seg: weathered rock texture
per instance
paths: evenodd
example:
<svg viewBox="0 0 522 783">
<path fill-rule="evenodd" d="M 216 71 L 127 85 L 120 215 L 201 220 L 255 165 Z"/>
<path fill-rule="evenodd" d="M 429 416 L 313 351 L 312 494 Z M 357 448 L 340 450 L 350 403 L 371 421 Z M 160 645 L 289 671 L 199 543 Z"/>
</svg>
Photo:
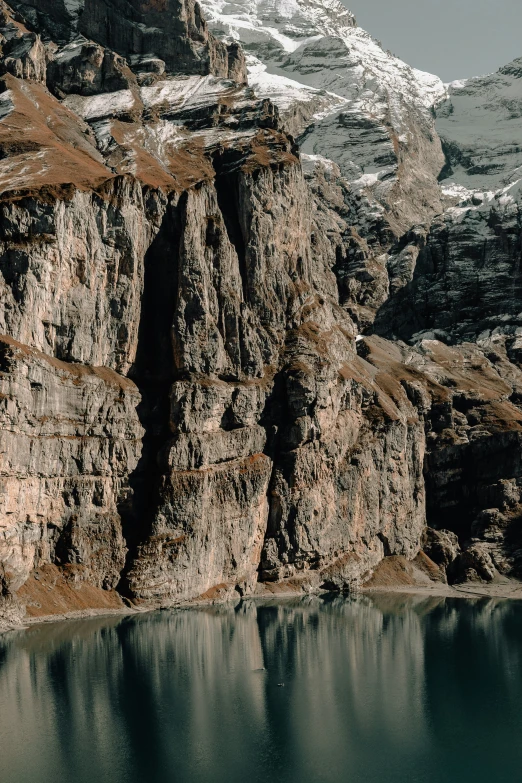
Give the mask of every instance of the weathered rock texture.
<svg viewBox="0 0 522 783">
<path fill-rule="evenodd" d="M 364 193 L 383 208 L 394 231 L 401 234 L 413 224 L 430 220 L 440 208 L 440 191 L 436 179 L 444 163 L 440 140 L 435 130 L 432 107 L 446 92 L 438 78 L 412 68 L 387 51 L 367 33 L 358 27 L 353 16 L 339 0 L 301 0 L 286 3 L 215 0 L 202 0 L 201 4 L 215 33 L 227 40 L 241 40 L 248 54 L 251 83 L 259 94 L 268 96 L 279 106 L 285 122 L 301 136 L 303 152 L 327 157 L 336 163 L 355 191 Z"/>
<path fill-rule="evenodd" d="M 356 589 L 388 557 L 375 578 L 489 580 L 521 575 L 522 431 L 518 265 L 521 248 L 517 188 L 488 195 L 436 180 L 444 164 L 430 106 L 443 92 L 437 78 L 418 74 L 378 48 L 345 11 L 337 33 L 335 0 L 298 0 L 288 19 L 258 29 L 250 51 L 303 77 L 304 86 L 280 76 L 263 84 L 259 60 L 253 88 L 245 83 L 245 59 L 238 44 L 217 41 L 193 0 L 49 2 L 1 2 L 0 185 L 0 412 L 0 592 L 5 614 L 13 619 L 27 603 L 32 616 L 73 608 L 121 606 L 118 594 L 143 605 L 252 594 L 261 581 L 277 590 Z M 332 55 L 351 43 L 365 57 L 362 71 L 343 53 L 341 94 L 330 93 Z M 271 40 L 277 34 L 309 38 L 286 56 Z M 322 132 L 335 125 L 333 161 L 318 156 Z M 288 130 L 308 128 L 304 156 Z M 56 599 L 46 599 L 48 585 L 55 585 Z"/>
<path fill-rule="evenodd" d="M 513 345 L 521 327 L 521 286 L 520 257 L 522 246 L 522 227 L 519 200 L 501 192 L 491 199 L 475 198 L 475 205 L 451 207 L 433 222 L 428 232 L 418 230 L 406 237 L 392 249 L 388 263 L 393 294 L 383 305 L 378 314 L 375 328 L 378 332 L 408 340 L 425 335 L 435 335 L 447 342 L 458 342 L 488 336 L 498 330 L 511 335 Z"/>
<path fill-rule="evenodd" d="M 4 336 L 0 343 L 0 415 L 2 421 L 0 479 L 0 518 L 2 522 L 0 549 L 4 584 L 13 593 L 25 583 L 33 569 L 50 562 L 72 567 L 68 573 L 97 587 L 112 588 L 118 584 L 126 553 L 118 508 L 127 490 L 128 476 L 138 464 L 143 432 L 135 409 L 140 399 L 136 385 L 109 369 L 62 362 Z"/>
<path fill-rule="evenodd" d="M 215 39 L 209 32 L 198 2 L 194 0 L 71 0 L 15 0 L 11 5 L 21 11 L 34 26 L 56 42 L 63 43 L 80 36 L 92 40 L 126 57 L 144 58 L 149 62 L 156 58 L 163 61 L 169 71 L 179 73 L 196 73 L 235 77 L 241 82 L 245 79 L 243 54 L 237 46 L 224 44 Z"/>
<path fill-rule="evenodd" d="M 359 344 L 359 350 L 369 362 L 398 379 L 424 418 L 427 446 L 425 473 L 428 524 L 443 533 L 429 532 L 423 546 L 433 560 L 441 565 L 452 581 L 475 577 L 489 582 L 500 576 L 520 576 L 522 539 L 521 518 L 521 441 L 522 411 L 520 407 L 522 374 L 520 369 L 508 360 L 505 337 L 498 336 L 479 345 L 466 343 L 451 348 L 436 340 L 423 340 L 412 348 L 403 343 L 393 345 L 379 338 L 367 338 Z M 456 534 L 465 548 L 461 554 Z"/>
</svg>

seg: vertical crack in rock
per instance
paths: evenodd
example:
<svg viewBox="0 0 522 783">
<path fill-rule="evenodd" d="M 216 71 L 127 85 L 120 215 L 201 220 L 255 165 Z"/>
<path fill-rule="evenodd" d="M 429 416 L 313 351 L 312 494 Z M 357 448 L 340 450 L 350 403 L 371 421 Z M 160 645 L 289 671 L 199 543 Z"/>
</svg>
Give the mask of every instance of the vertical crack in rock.
<svg viewBox="0 0 522 783">
<path fill-rule="evenodd" d="M 141 393 L 141 402 L 138 408 L 138 415 L 144 432 L 142 453 L 136 469 L 129 477 L 129 483 L 132 493 L 120 507 L 123 531 L 128 550 L 126 567 L 119 585 L 119 591 L 129 595 L 127 573 L 136 556 L 138 547 L 150 536 L 154 517 L 160 501 L 160 480 L 163 468 L 161 461 L 162 453 L 171 435 L 170 428 L 169 392 L 175 376 L 172 336 L 172 327 L 176 303 L 179 268 L 180 221 L 179 212 L 187 198 L 183 195 L 179 203 L 174 197 L 167 203 L 159 230 L 144 257 L 144 286 L 135 363 L 129 373 Z"/>
<path fill-rule="evenodd" d="M 234 247 L 237 254 L 242 285 L 242 293 L 244 301 L 248 302 L 248 280 L 246 262 L 246 248 L 239 216 L 240 212 L 239 195 L 239 183 L 237 175 L 233 173 L 220 173 L 219 157 L 214 155 L 214 164 L 216 172 L 215 184 L 219 208 L 225 224 L 229 240 Z M 212 227 L 209 223 L 209 243 L 213 241 Z"/>
</svg>

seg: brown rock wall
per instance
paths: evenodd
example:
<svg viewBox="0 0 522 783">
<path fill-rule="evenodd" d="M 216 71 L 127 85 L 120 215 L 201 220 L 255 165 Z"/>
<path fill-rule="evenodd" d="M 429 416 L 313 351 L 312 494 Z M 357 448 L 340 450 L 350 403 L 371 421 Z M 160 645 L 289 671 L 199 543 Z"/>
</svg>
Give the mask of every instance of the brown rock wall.
<svg viewBox="0 0 522 783">
<path fill-rule="evenodd" d="M 128 476 L 138 463 L 143 432 L 135 410 L 141 397 L 134 383 L 110 370 L 63 363 L 3 336 L 0 340 L 0 415 L 2 423 L 0 437 L 0 558 L 10 592 L 22 587 L 33 569 L 49 562 L 78 565 L 85 580 L 98 587 L 116 587 L 127 553 L 117 506 L 129 491 Z"/>
</svg>

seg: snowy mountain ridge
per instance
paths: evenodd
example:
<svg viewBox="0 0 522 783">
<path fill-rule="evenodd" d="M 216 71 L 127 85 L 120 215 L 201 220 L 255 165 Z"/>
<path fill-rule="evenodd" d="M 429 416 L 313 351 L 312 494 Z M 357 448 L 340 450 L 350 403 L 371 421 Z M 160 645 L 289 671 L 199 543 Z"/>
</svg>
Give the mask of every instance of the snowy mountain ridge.
<svg viewBox="0 0 522 783">
<path fill-rule="evenodd" d="M 437 130 L 443 141 L 448 162 L 444 175 L 443 188 L 460 188 L 463 195 L 471 193 L 514 193 L 513 186 L 522 179 L 522 149 L 520 143 L 520 121 L 522 117 L 522 57 L 501 68 L 496 73 L 451 83 L 448 87 L 448 98 L 437 107 Z"/>
<path fill-rule="evenodd" d="M 438 77 L 416 70 L 382 48 L 372 36 L 357 26 L 354 15 L 337 0 L 241 0 L 233 3 L 226 0 L 202 0 L 201 4 L 213 32 L 222 39 L 240 41 L 249 56 L 249 82 L 260 97 L 269 97 L 278 106 L 292 133 L 301 137 L 303 153 L 329 158 L 339 166 L 342 174 L 356 189 L 370 192 L 382 203 L 398 203 L 398 221 L 403 226 L 409 219 L 400 216 L 402 195 L 395 193 L 398 183 L 398 172 L 406 156 L 416 163 L 404 179 L 407 188 L 420 177 L 422 181 L 437 175 L 443 163 L 440 146 L 433 127 L 433 106 L 446 97 L 446 88 Z M 421 220 L 438 208 L 438 194 L 432 193 L 421 207 L 417 218 Z"/>
<path fill-rule="evenodd" d="M 353 13 L 337 0 L 202 0 L 201 4 L 215 34 L 224 39 L 240 41 L 248 54 L 249 82 L 259 96 L 269 98 L 278 106 L 290 132 L 300 137 L 302 153 L 332 160 L 352 187 L 384 203 L 403 200 L 396 192 L 402 158 L 414 158 L 424 185 L 426 178 L 442 176 L 441 198 L 465 209 L 475 199 L 487 202 L 497 196 L 501 201 L 517 199 L 517 185 L 522 172 L 522 156 L 518 140 L 522 101 L 521 60 L 516 60 L 493 74 L 445 84 L 436 76 L 413 68 L 385 50 L 370 34 L 358 27 Z M 428 210 L 440 210 L 432 193 Z M 438 137 L 442 140 L 446 161 L 437 149 Z"/>
<path fill-rule="evenodd" d="M 445 87 L 438 77 L 413 68 L 382 48 L 371 35 L 357 26 L 354 15 L 337 0 L 241 0 L 231 3 L 226 0 L 202 0 L 202 6 L 214 32 L 241 42 L 249 53 L 259 55 L 273 73 L 280 69 L 287 74 L 294 73 L 296 82 L 317 88 L 327 88 L 341 96 L 357 102 L 367 111 L 376 111 L 381 118 L 385 117 L 387 106 L 386 98 L 402 89 L 405 101 L 423 105 L 427 110 L 445 96 Z M 339 49 L 331 41 L 331 53 L 326 52 L 326 62 L 320 62 L 316 45 L 323 38 L 339 39 L 345 45 Z M 284 57 L 295 54 L 299 52 L 315 53 L 317 60 L 302 67 L 302 56 Z M 400 124 L 399 112 L 392 106 L 393 120 Z M 350 78 L 346 80 L 340 70 L 350 69 Z"/>
<path fill-rule="evenodd" d="M 221 24 L 224 31 L 237 40 L 242 40 L 248 44 L 249 33 L 253 40 L 265 37 L 276 41 L 288 51 L 293 51 L 308 39 L 320 35 L 342 36 L 356 26 L 354 14 L 343 6 L 338 0 L 278 0 L 239 0 L 233 3 L 226 0 L 206 0 L 202 3 L 207 19 L 215 27 Z"/>
</svg>

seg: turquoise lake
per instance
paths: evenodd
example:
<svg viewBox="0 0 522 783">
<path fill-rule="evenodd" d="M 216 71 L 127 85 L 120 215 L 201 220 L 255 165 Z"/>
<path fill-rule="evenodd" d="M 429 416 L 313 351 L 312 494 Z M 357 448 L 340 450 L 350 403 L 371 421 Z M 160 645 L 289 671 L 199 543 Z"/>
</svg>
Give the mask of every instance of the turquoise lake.
<svg viewBox="0 0 522 783">
<path fill-rule="evenodd" d="M 7 783 L 394 783 L 499 783 L 522 780 L 522 601 L 466 600 L 392 594 L 353 598 L 329 597 L 267 602 L 246 601 L 238 606 L 166 611 L 130 617 L 112 617 L 35 626 L 0 637 L 0 782 Z"/>
</svg>

